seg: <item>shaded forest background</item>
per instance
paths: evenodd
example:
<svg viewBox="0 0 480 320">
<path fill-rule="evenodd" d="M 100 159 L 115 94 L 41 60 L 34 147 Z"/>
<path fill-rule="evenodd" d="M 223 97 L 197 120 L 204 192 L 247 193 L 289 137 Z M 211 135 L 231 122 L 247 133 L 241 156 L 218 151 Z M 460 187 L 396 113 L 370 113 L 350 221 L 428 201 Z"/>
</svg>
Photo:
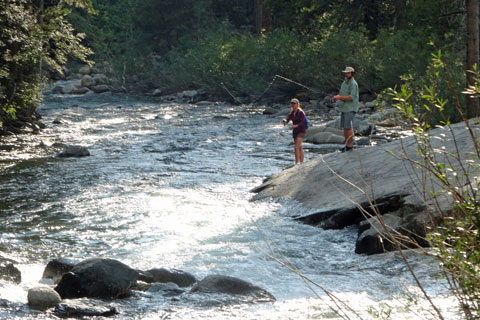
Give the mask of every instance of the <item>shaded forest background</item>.
<svg viewBox="0 0 480 320">
<path fill-rule="evenodd" d="M 467 35 L 466 28 L 467 9 L 465 0 L 262 0 L 40 0 L 6 0 L 7 5 L 0 8 L 0 55 L 2 62 L 0 69 L 0 101 L 3 107 L 0 116 L 4 120 L 16 114 L 19 110 L 33 108 L 40 100 L 39 89 L 45 81 L 39 71 L 42 67 L 60 71 L 67 62 L 89 60 L 101 64 L 106 62 L 112 65 L 120 85 L 130 90 L 147 92 L 159 87 L 166 93 L 189 89 L 201 89 L 216 97 L 226 96 L 225 87 L 238 97 L 255 97 L 262 93 L 277 74 L 317 89 L 324 93 L 337 90 L 342 77 L 341 71 L 347 65 L 355 67 L 357 80 L 363 93 L 377 94 L 408 79 L 421 91 L 424 83 L 431 81 L 448 96 L 446 77 L 431 68 L 431 56 L 440 50 L 453 76 L 451 80 L 458 92 L 465 88 L 466 52 Z M 285 82 L 277 81 L 269 92 L 273 96 L 296 94 L 300 87 Z M 448 116 L 459 119 L 453 106 Z"/>
<path fill-rule="evenodd" d="M 447 159 L 441 150 L 429 147 L 428 131 L 433 125 L 466 120 L 479 114 L 480 78 L 475 66 L 478 62 L 479 44 L 478 0 L 60 0 L 2 0 L 0 7 L 0 135 L 10 133 L 6 128 L 20 126 L 37 117 L 35 110 L 42 100 L 42 90 L 53 74 L 61 75 L 65 69 L 86 63 L 109 67 L 112 85 L 130 92 L 150 93 L 157 88 L 166 94 L 191 89 L 201 89 L 214 98 L 228 98 L 226 87 L 234 95 L 252 101 L 264 92 L 277 74 L 316 89 L 306 94 L 322 96 L 338 90 L 345 66 L 353 66 L 357 71 L 355 76 L 364 96 L 395 104 L 410 121 L 416 139 L 424 144 L 422 165 L 429 175 L 418 182 L 419 186 L 430 180 L 438 182 L 456 203 L 446 224 L 430 235 L 433 246 L 438 248 L 444 270 L 449 271 L 449 281 L 467 319 L 479 319 L 479 234 L 480 208 L 478 198 L 479 180 L 464 169 L 457 173 L 439 159 Z M 290 97 L 305 89 L 290 82 L 276 81 L 268 92 L 270 99 Z M 480 154 L 478 139 L 472 133 L 472 144 L 475 148 L 474 161 L 464 166 L 478 174 Z"/>
<path fill-rule="evenodd" d="M 86 44 L 95 51 L 95 59 L 114 62 L 116 69 L 125 73 L 126 81 L 138 82 L 138 77 L 169 89 L 201 88 L 214 92 L 223 90 L 218 84 L 223 83 L 239 95 L 249 95 L 262 92 L 276 73 L 322 90 L 337 89 L 342 70 L 347 65 L 355 66 L 358 78 L 364 91 L 378 92 L 401 82 L 400 77 L 406 75 L 415 78 L 425 77 L 432 52 L 442 48 L 455 66 L 463 66 L 465 59 L 466 36 L 465 27 L 465 1 L 429 0 L 410 1 L 402 0 L 374 1 L 304 0 L 290 1 L 268 0 L 263 1 L 223 0 L 167 0 L 163 1 L 147 0 L 96 0 L 95 5 L 98 14 L 92 15 L 77 10 L 69 17 L 76 29 L 87 34 Z M 463 75 L 458 76 L 464 86 Z"/>
</svg>

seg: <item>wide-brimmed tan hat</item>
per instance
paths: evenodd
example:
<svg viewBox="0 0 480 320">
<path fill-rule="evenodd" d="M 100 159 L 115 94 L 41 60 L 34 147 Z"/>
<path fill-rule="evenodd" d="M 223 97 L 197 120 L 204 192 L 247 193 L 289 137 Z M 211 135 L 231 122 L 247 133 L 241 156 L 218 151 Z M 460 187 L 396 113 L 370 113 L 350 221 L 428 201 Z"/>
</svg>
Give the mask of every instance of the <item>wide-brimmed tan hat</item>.
<svg viewBox="0 0 480 320">
<path fill-rule="evenodd" d="M 347 66 L 344 71 L 342 71 L 343 73 L 354 72 L 355 72 L 355 69 L 353 67 Z"/>
<path fill-rule="evenodd" d="M 291 99 L 290 103 L 293 103 L 300 104 L 299 100 L 295 98 L 294 98 L 292 99 Z"/>
</svg>

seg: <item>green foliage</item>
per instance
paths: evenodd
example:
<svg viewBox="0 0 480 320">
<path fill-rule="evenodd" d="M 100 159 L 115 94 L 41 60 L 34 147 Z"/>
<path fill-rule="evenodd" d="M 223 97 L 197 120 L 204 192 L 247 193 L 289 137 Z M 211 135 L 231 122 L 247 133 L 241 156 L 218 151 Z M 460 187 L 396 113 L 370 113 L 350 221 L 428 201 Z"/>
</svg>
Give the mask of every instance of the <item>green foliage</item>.
<svg viewBox="0 0 480 320">
<path fill-rule="evenodd" d="M 87 34 L 86 43 L 95 50 L 95 61 L 107 61 L 113 65 L 123 82 L 129 82 L 138 83 L 138 74 L 148 81 L 154 81 L 159 72 L 155 68 L 158 57 L 162 56 L 171 49 L 181 43 L 190 43 L 192 38 L 199 38 L 202 31 L 211 24 L 213 15 L 208 9 L 211 7 L 211 0 L 190 1 L 186 0 L 168 0 L 164 1 L 148 0 L 120 0 L 116 1 L 104 0 L 97 0 L 95 4 L 95 14 L 87 13 L 85 11 L 73 10 L 69 17 L 75 28 Z"/>
<path fill-rule="evenodd" d="M 374 319 L 388 320 L 391 319 L 392 313 L 392 307 L 387 304 L 383 303 L 380 303 L 378 308 L 370 307 L 369 306 L 368 312 L 372 317 Z"/>
<path fill-rule="evenodd" d="M 382 1 L 301 0 L 295 1 L 261 0 L 266 12 L 271 12 L 272 27 L 270 32 L 254 36 L 256 1 L 224 0 L 179 1 L 131 0 L 97 0 L 94 5 L 98 13 L 94 15 L 75 9 L 69 17 L 77 29 L 87 34 L 86 43 L 94 49 L 96 61 L 107 60 L 114 65 L 119 75 L 124 81 L 138 84 L 139 75 L 148 82 L 173 90 L 200 87 L 218 93 L 224 90 L 219 84 L 223 83 L 240 95 L 254 95 L 263 90 L 276 73 L 321 90 L 336 89 L 343 75 L 338 71 L 351 64 L 358 70 L 356 78 L 363 90 L 378 92 L 388 87 L 400 84 L 402 76 L 422 78 L 428 73 L 427 67 L 431 51 L 427 44 L 430 39 L 460 57 L 463 49 L 461 31 L 462 16 L 458 11 L 460 0 Z M 277 90 L 289 90 L 290 86 L 278 85 Z"/>
<path fill-rule="evenodd" d="M 189 87 L 201 87 L 212 91 L 216 91 L 222 82 L 232 87 L 232 80 L 238 84 L 238 80 L 243 81 L 240 85 L 240 88 L 246 86 L 248 90 L 254 89 L 255 83 L 249 83 L 250 77 L 246 79 L 240 79 L 245 76 L 246 70 L 245 66 L 249 65 L 248 59 L 254 56 L 256 39 L 252 36 L 248 34 L 239 34 L 232 36 L 225 27 L 219 30 L 208 32 L 191 47 L 180 48 L 172 50 L 167 54 L 164 66 L 165 74 L 170 81 L 170 86 L 174 88 Z M 250 76 L 255 77 L 253 71 Z"/>
<path fill-rule="evenodd" d="M 480 237 L 479 233 L 480 225 L 480 204 L 474 199 L 468 198 L 458 204 L 451 216 L 447 217 L 445 223 L 430 235 L 430 240 L 434 243 L 443 263 L 443 267 L 448 271 L 448 278 L 457 291 L 457 296 L 460 300 L 461 306 L 469 319 L 477 319 L 480 315 Z"/>
<path fill-rule="evenodd" d="M 222 83 L 239 95 L 260 94 L 276 74 L 302 82 L 310 84 L 320 89 L 327 90 L 337 87 L 342 76 L 341 71 L 347 63 L 358 67 L 360 76 L 368 69 L 371 64 L 373 52 L 369 41 L 364 32 L 356 32 L 348 30 L 328 33 L 319 38 L 312 35 L 309 42 L 299 36 L 296 32 L 284 29 L 274 30 L 270 34 L 258 37 L 248 33 L 238 33 L 232 34 L 226 26 L 207 33 L 204 37 L 197 41 L 192 48 L 179 48 L 169 52 L 163 66 L 171 86 L 178 89 L 183 86 L 190 87 L 201 87 L 210 90 L 219 90 Z"/>
<path fill-rule="evenodd" d="M 463 63 L 460 62 L 461 57 L 457 54 L 453 52 L 447 55 L 438 50 L 437 53 L 432 55 L 431 62 L 426 67 L 426 71 L 422 73 L 417 73 L 413 72 L 402 77 L 404 82 L 401 86 L 399 92 L 390 89 L 391 96 L 396 96 L 396 105 L 404 116 L 409 119 L 413 125 L 418 126 L 423 125 L 425 130 L 435 125 L 439 124 L 454 123 L 462 120 L 461 114 L 463 111 L 461 105 L 464 105 L 465 97 L 461 95 L 464 81 L 463 81 L 465 73 L 458 70 L 463 70 Z"/>
<path fill-rule="evenodd" d="M 47 6 L 43 12 L 34 6 L 33 1 L 23 0 L 7 0 L 0 8 L 0 107 L 0 119 L 2 123 L 14 118 L 17 111 L 21 109 L 27 114 L 33 111 L 41 98 L 40 92 L 44 80 L 40 72 L 42 63 L 51 68 L 61 72 L 62 65 L 66 63 L 68 57 L 72 56 L 84 60 L 90 51 L 81 44 L 83 36 L 74 34 L 72 27 L 65 19 L 68 10 L 61 5 Z M 73 0 L 68 2 L 73 4 Z"/>
<path fill-rule="evenodd" d="M 386 83 L 392 86 L 401 84 L 401 76 L 407 74 L 424 75 L 430 56 L 431 51 L 427 44 L 428 36 L 421 30 L 400 30 L 384 29 L 379 32 L 378 38 L 374 42 L 375 48 L 375 61 L 372 69 L 368 70 L 367 78 L 374 89 L 384 88 Z"/>
<path fill-rule="evenodd" d="M 451 199 L 455 206 L 451 212 L 440 212 L 445 218 L 444 223 L 429 235 L 429 240 L 433 245 L 442 264 L 451 287 L 460 304 L 467 319 L 478 319 L 480 312 L 480 204 L 478 200 L 478 189 L 480 183 L 477 178 L 480 168 L 480 148 L 473 132 L 471 142 L 474 147 L 475 152 L 470 160 L 461 159 L 456 155 L 446 155 L 445 151 L 433 148 L 427 131 L 431 128 L 432 115 L 440 115 L 443 120 L 441 124 L 449 126 L 450 122 L 445 114 L 453 106 L 464 119 L 467 129 L 471 130 L 470 124 L 464 116 L 463 104 L 456 94 L 455 85 L 444 56 L 440 50 L 433 58 L 428 70 L 434 77 L 424 78 L 424 93 L 420 93 L 413 90 L 412 81 L 407 81 L 399 91 L 391 88 L 391 94 L 400 113 L 409 120 L 418 143 L 418 150 L 423 160 L 416 164 L 425 169 L 428 175 Z M 451 100 L 444 99 L 442 88 L 434 79 L 438 79 L 442 74 L 451 93 Z M 468 96 L 480 96 L 480 81 L 477 74 L 476 84 L 463 92 Z M 451 161 L 461 161 L 460 171 L 454 171 Z M 448 157 L 455 160 L 447 161 Z M 430 195 L 435 198 L 437 194 Z"/>
<path fill-rule="evenodd" d="M 22 96 L 22 91 L 35 89 L 39 84 L 38 65 L 42 47 L 41 34 L 41 29 L 36 22 L 36 18 L 33 12 L 25 9 L 26 1 L 15 2 L 11 1 L 7 3 L 7 6 L 0 7 L 1 26 L 0 31 L 0 65 L 2 65 L 2 71 L 0 74 L 0 86 L 2 94 L 0 116 L 2 120 L 10 118 L 14 118 L 16 109 L 20 107 L 27 107 L 22 104 L 26 97 Z M 37 103 L 38 99 L 30 102 Z"/>
<path fill-rule="evenodd" d="M 359 81 L 361 85 L 369 87 L 366 77 L 367 73 L 373 66 L 374 47 L 368 37 L 365 28 L 359 27 L 356 31 L 348 29 L 341 29 L 331 28 L 326 32 L 323 30 L 317 30 L 316 35 L 305 49 L 306 60 L 303 66 L 303 73 L 312 73 L 314 77 L 311 81 L 307 82 L 313 84 L 317 87 L 324 90 L 333 88 L 337 88 L 343 77 L 342 71 L 346 65 L 354 67 L 356 71 L 356 77 Z"/>
<path fill-rule="evenodd" d="M 95 11 L 92 4 L 91 0 L 60 0 L 59 2 L 60 6 L 66 5 L 71 6 L 78 8 L 85 9 L 89 12 L 92 13 L 96 12 Z"/>
<path fill-rule="evenodd" d="M 44 48 L 47 47 L 47 50 L 42 50 L 41 57 L 46 64 L 59 72 L 62 72 L 62 66 L 66 64 L 69 58 L 75 58 L 86 62 L 86 57 L 92 53 L 91 49 L 86 48 L 82 44 L 85 34 L 81 33 L 75 34 L 74 30 L 72 25 L 66 21 L 66 16 L 70 11 L 60 7 L 48 7 L 43 14 L 42 35 L 47 37 L 48 41 L 43 44 Z"/>
</svg>

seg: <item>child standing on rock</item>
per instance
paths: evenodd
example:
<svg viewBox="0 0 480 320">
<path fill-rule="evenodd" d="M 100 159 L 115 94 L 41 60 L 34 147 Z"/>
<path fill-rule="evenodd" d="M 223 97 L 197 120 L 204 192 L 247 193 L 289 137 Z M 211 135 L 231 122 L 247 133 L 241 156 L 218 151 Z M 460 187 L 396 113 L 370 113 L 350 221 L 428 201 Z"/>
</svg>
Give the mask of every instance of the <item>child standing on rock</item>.
<svg viewBox="0 0 480 320">
<path fill-rule="evenodd" d="M 291 133 L 293 134 L 295 155 L 295 164 L 303 163 L 304 159 L 304 154 L 302 146 L 302 143 L 306 133 L 306 115 L 304 111 L 300 107 L 300 103 L 298 99 L 295 98 L 290 101 L 291 111 L 286 119 L 281 120 L 285 126 L 289 121 L 292 121 L 292 125 L 290 129 L 294 132 Z"/>
</svg>

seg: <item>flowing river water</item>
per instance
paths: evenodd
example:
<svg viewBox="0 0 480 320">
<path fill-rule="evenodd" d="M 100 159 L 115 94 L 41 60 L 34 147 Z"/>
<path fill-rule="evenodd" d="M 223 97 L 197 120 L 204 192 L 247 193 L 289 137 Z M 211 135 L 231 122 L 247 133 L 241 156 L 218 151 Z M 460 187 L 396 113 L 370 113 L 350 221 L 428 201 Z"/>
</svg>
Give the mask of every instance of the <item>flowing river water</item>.
<svg viewBox="0 0 480 320">
<path fill-rule="evenodd" d="M 14 143 L 17 147 L 11 152 L 0 151 L 0 208 L 1 220 L 0 255 L 17 260 L 23 282 L 18 286 L 2 281 L 0 285 L 0 319 L 51 319 L 53 314 L 30 310 L 26 304 L 27 291 L 31 287 L 48 284 L 40 277 L 49 259 L 64 257 L 80 259 L 102 257 L 117 259 L 134 268 L 145 270 L 160 267 L 180 269 L 192 273 L 199 279 L 210 274 L 230 275 L 262 286 L 278 299 L 273 303 L 227 303 L 208 297 L 186 293 L 173 298 L 153 293 L 138 293 L 131 297 L 110 302 L 120 311 L 113 319 L 339 319 L 332 309 L 352 307 L 361 318 L 422 319 L 434 318 L 402 260 L 395 254 L 368 256 L 354 254 L 356 227 L 329 231 L 295 222 L 288 216 L 306 211 L 301 205 L 292 201 L 268 199 L 252 202 L 250 190 L 261 183 L 264 178 L 293 164 L 293 149 L 289 132 L 280 123 L 280 118 L 263 116 L 261 108 L 214 103 L 200 105 L 165 103 L 158 100 L 109 94 L 78 97 L 49 95 L 38 110 L 48 127 L 39 134 L 6 137 L 4 143 Z M 413 267 L 430 295 L 448 319 L 460 319 L 437 266 L 430 258 L 411 254 Z M 81 158 L 59 158 L 52 145 L 57 142 L 87 146 L 92 156 Z M 319 156 L 319 150 L 307 145 L 306 160 Z M 314 285 L 283 265 L 288 265 L 319 285 Z M 340 299 L 335 304 L 325 291 Z M 351 319 L 358 319 L 357 315 L 347 311 Z"/>
</svg>

